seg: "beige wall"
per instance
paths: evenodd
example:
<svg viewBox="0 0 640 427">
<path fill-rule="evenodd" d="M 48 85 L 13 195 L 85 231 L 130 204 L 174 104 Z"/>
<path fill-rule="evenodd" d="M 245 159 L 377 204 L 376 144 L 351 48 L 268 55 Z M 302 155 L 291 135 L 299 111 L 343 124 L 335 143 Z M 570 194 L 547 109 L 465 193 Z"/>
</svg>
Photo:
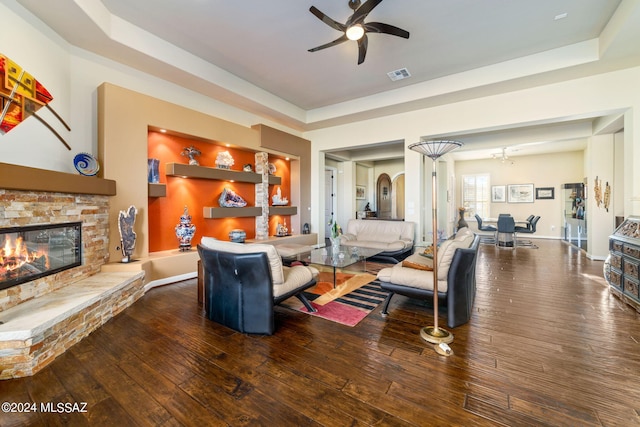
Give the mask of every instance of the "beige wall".
<svg viewBox="0 0 640 427">
<path fill-rule="evenodd" d="M 614 142 L 615 138 L 613 134 L 595 136 L 590 139 L 588 147 L 589 154 L 586 167 L 587 185 L 587 201 L 589 209 L 587 213 L 587 234 L 589 238 L 589 253 L 598 258 L 605 259 L 609 252 L 609 237 L 615 228 L 614 209 L 611 205 L 606 210 L 604 204 L 604 195 L 606 184 L 613 185 L 614 173 Z M 595 182 L 597 178 L 601 191 L 601 202 L 598 207 L 595 198 Z"/>
<path fill-rule="evenodd" d="M 461 176 L 466 175 L 488 173 L 490 177 L 490 185 L 528 184 L 532 183 L 536 187 L 555 187 L 555 198 L 551 200 L 536 200 L 532 203 L 491 203 L 490 217 L 496 217 L 501 213 L 509 213 L 516 218 L 525 218 L 532 214 L 542 216 L 537 227 L 537 236 L 560 238 L 562 234 L 563 221 L 562 212 L 562 184 L 567 183 L 582 182 L 585 175 L 583 164 L 584 153 L 580 151 L 563 153 L 531 156 L 511 157 L 514 164 L 493 159 L 469 161 L 459 161 L 455 163 L 456 171 L 456 199 L 457 206 L 461 206 L 462 192 Z M 474 227 L 476 222 L 470 220 L 469 224 Z"/>
<path fill-rule="evenodd" d="M 376 181 L 379 174 L 386 173 L 392 179 L 397 175 L 404 172 L 404 159 L 392 159 L 390 160 L 376 161 L 374 164 L 374 174 Z"/>
</svg>

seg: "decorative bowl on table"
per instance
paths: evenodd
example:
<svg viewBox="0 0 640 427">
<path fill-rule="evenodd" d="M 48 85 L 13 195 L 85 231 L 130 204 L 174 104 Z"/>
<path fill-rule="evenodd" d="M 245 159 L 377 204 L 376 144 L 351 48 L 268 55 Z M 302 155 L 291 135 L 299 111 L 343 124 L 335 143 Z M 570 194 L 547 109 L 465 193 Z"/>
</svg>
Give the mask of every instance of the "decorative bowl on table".
<svg viewBox="0 0 640 427">
<path fill-rule="evenodd" d="M 240 243 L 244 243 L 246 238 L 246 233 L 244 230 L 240 229 L 232 229 L 229 234 L 229 238 L 231 242 Z"/>
</svg>

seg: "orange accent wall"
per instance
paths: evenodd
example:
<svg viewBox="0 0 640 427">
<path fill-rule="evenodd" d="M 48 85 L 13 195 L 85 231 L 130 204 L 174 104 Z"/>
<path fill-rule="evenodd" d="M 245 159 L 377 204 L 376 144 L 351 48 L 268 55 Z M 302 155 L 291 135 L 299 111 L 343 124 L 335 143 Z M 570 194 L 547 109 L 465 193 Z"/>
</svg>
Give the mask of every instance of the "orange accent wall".
<svg viewBox="0 0 640 427">
<path fill-rule="evenodd" d="M 230 188 L 247 201 L 248 206 L 255 206 L 255 185 L 251 183 L 244 183 L 166 176 L 165 164 L 170 163 L 188 163 L 188 158 L 181 155 L 183 149 L 192 145 L 201 151 L 202 155 L 196 157 L 201 166 L 214 167 L 218 152 L 229 151 L 234 160 L 233 170 L 242 170 L 244 164 L 251 164 L 254 169 L 255 157 L 253 152 L 230 148 L 203 141 L 199 141 L 149 130 L 148 137 L 148 157 L 160 159 L 160 183 L 166 184 L 166 197 L 149 198 L 149 252 L 177 249 L 178 241 L 175 235 L 175 227 L 178 223 L 186 205 L 196 228 L 193 244 L 194 248 L 203 236 L 209 236 L 228 241 L 229 232 L 234 229 L 242 229 L 246 231 L 248 240 L 255 237 L 255 217 L 245 218 L 205 219 L 203 215 L 203 207 L 219 207 L 218 198 L 225 187 Z M 289 162 L 283 159 L 272 159 L 272 163 L 276 164 L 276 175 L 282 178 L 281 192 L 283 197 L 290 198 L 290 169 Z M 290 221 L 290 217 L 273 216 L 269 222 L 269 234 L 274 235 L 277 222 Z M 272 195 L 276 194 L 277 186 L 270 186 L 270 203 Z"/>
</svg>

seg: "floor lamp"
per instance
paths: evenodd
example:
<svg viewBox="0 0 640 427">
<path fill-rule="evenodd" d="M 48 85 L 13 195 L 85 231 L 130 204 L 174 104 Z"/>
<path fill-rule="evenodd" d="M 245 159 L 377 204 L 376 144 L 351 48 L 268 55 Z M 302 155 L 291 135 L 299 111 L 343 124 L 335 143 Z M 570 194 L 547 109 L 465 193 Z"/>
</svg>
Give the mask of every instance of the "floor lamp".
<svg viewBox="0 0 640 427">
<path fill-rule="evenodd" d="M 438 292 L 437 243 L 438 239 L 437 216 L 437 159 L 443 155 L 453 150 L 462 146 L 462 142 L 449 140 L 422 140 L 416 143 L 410 144 L 408 148 L 412 150 L 420 153 L 432 159 L 432 216 L 433 238 L 433 295 L 434 317 L 434 326 L 427 326 L 421 329 L 420 335 L 426 341 L 433 344 L 448 343 L 453 342 L 453 335 L 449 332 L 438 327 Z"/>
</svg>

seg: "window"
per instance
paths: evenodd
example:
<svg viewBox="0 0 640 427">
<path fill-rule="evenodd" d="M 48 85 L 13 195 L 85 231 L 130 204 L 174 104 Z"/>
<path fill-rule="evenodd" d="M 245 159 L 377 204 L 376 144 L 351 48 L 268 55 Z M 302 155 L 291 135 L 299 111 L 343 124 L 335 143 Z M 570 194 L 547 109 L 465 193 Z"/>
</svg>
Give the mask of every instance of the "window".
<svg viewBox="0 0 640 427">
<path fill-rule="evenodd" d="M 462 206 L 466 209 L 465 217 L 469 218 L 473 218 L 476 213 L 481 217 L 485 218 L 490 215 L 490 189 L 489 174 L 478 174 L 474 175 L 462 175 L 462 181 L 463 185 L 462 192 Z"/>
</svg>

